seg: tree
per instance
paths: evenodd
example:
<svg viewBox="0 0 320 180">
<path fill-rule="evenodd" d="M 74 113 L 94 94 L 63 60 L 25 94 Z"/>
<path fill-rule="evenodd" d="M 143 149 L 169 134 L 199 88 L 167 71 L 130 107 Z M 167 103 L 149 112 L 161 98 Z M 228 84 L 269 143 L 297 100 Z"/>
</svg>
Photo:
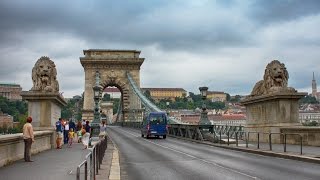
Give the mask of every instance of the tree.
<svg viewBox="0 0 320 180">
<path fill-rule="evenodd" d="M 316 100 L 316 98 L 310 95 L 306 95 L 306 96 L 302 98 L 299 100 L 299 104 L 317 104 L 320 102 Z"/>
<path fill-rule="evenodd" d="M 230 101 L 231 99 L 231 98 L 230 94 L 226 93 L 226 101 Z"/>
<path fill-rule="evenodd" d="M 201 101 L 202 99 L 200 94 L 196 95 L 194 93 L 190 92 L 189 93 L 190 98 L 191 97 L 194 102 Z"/>
<path fill-rule="evenodd" d="M 110 101 L 111 99 L 111 95 L 107 93 L 105 94 L 104 95 L 102 100 L 105 101 Z"/>
<path fill-rule="evenodd" d="M 240 95 L 236 95 L 235 97 L 230 99 L 230 102 L 240 102 L 241 96 Z"/>
<path fill-rule="evenodd" d="M 24 101 L 9 101 L 7 98 L 0 96 L 0 109 L 2 112 L 10 115 L 13 116 L 13 120 L 16 122 L 20 121 L 18 119 L 18 118 L 20 114 L 26 114 L 27 112 L 27 103 Z"/>
</svg>

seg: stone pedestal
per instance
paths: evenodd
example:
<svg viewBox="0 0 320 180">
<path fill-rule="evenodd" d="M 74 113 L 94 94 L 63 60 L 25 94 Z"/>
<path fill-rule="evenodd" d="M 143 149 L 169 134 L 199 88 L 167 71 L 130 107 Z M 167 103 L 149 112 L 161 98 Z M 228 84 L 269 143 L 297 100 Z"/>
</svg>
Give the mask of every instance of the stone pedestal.
<svg viewBox="0 0 320 180">
<path fill-rule="evenodd" d="M 242 101 L 242 105 L 246 106 L 246 110 L 247 120 L 245 128 L 245 132 L 260 132 L 260 142 L 269 142 L 269 133 L 281 133 L 281 128 L 301 126 L 298 119 L 298 110 L 299 106 L 297 101 L 308 93 L 285 92 L 287 93 L 281 92 L 278 93 L 273 93 L 273 94 L 250 97 Z M 272 142 L 277 143 L 281 143 L 282 139 L 279 134 L 272 134 Z M 250 133 L 250 140 L 257 141 L 257 133 Z"/>
<path fill-rule="evenodd" d="M 49 92 L 31 91 L 25 91 L 21 93 L 21 95 L 23 99 L 28 101 L 28 116 L 31 116 L 33 119 L 32 124 L 35 130 L 47 130 L 51 129 L 51 130 L 55 127 L 55 123 L 61 116 L 61 107 L 66 106 L 67 103 L 64 99 L 58 92 L 54 93 Z"/>
</svg>

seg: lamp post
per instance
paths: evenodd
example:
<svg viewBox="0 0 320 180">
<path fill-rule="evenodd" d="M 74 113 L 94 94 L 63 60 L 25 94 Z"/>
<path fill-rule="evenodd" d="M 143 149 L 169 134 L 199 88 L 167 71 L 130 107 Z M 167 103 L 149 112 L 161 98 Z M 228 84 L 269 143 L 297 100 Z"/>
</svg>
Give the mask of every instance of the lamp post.
<svg viewBox="0 0 320 180">
<path fill-rule="evenodd" d="M 199 125 L 211 125 L 210 120 L 209 122 L 208 117 L 207 113 L 209 112 L 206 111 L 207 107 L 206 109 L 206 105 L 205 101 L 207 97 L 207 93 L 208 87 L 199 87 L 199 88 L 203 102 L 202 106 L 202 110 L 200 118 Z"/>
<path fill-rule="evenodd" d="M 94 118 L 92 122 L 91 123 L 92 133 L 92 137 L 97 138 L 99 135 L 100 127 L 99 129 L 100 122 L 100 118 L 99 103 L 101 99 L 101 92 L 102 86 L 101 88 L 99 81 L 100 83 L 100 75 L 98 71 L 96 71 L 95 84 L 95 86 L 93 86 L 94 98 L 94 104 L 95 102 L 94 111 Z"/>
</svg>

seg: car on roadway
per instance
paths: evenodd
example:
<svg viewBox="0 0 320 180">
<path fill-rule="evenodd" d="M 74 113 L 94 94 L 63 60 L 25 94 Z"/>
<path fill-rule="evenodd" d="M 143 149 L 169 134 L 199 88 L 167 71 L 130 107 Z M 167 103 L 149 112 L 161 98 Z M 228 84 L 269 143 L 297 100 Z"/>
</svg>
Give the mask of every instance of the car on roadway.
<svg viewBox="0 0 320 180">
<path fill-rule="evenodd" d="M 161 137 L 166 140 L 166 136 L 168 132 L 168 119 L 166 113 L 167 112 L 150 112 L 144 119 L 142 122 L 141 127 L 141 137 L 145 137 L 148 138 L 152 136 L 157 137 L 163 136 Z"/>
</svg>

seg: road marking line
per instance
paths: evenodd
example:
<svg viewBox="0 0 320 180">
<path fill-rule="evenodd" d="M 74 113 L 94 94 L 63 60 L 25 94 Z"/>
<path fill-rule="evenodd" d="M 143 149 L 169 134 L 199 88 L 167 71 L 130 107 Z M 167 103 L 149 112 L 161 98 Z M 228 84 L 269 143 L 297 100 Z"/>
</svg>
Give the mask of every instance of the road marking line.
<svg viewBox="0 0 320 180">
<path fill-rule="evenodd" d="M 148 142 L 161 147 L 167 149 L 171 150 L 178 153 L 183 154 L 187 156 L 201 161 L 206 163 L 214 165 L 223 169 L 225 169 L 231 171 L 235 173 L 242 174 L 240 175 L 246 176 L 253 179 L 260 179 L 258 178 L 250 175 L 233 169 L 226 167 L 223 166 L 213 162 L 208 161 L 204 159 L 199 158 L 190 154 L 177 150 L 170 147 L 155 143 L 151 141 L 146 139 L 141 139 L 144 140 Z M 125 131 L 121 129 L 119 129 L 119 130 L 131 135 L 135 137 L 141 137 L 139 136 L 138 136 L 129 132 Z"/>
</svg>

